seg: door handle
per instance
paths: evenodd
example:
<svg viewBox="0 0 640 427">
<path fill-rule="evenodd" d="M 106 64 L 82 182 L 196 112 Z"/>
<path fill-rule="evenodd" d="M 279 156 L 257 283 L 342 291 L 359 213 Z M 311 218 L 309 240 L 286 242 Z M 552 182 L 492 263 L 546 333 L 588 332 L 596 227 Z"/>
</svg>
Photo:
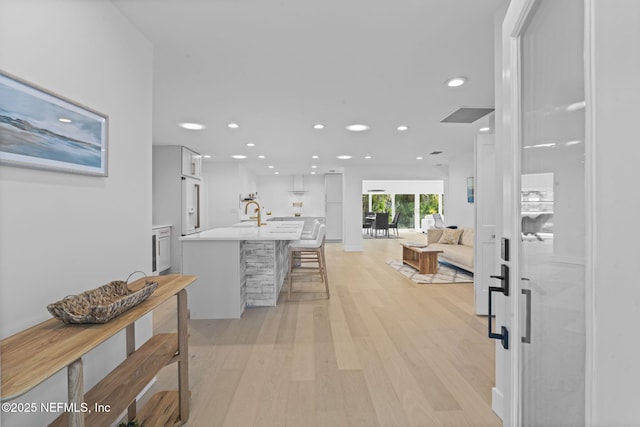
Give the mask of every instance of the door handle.
<svg viewBox="0 0 640 427">
<path fill-rule="evenodd" d="M 509 276 L 509 268 L 506 264 L 501 264 L 501 275 L 493 275 L 489 276 L 492 278 L 499 279 L 502 283 L 502 288 L 501 292 L 506 296 L 509 296 L 510 285 Z"/>
<path fill-rule="evenodd" d="M 195 184 L 195 188 L 196 208 L 196 220 L 195 229 L 199 229 L 200 227 L 200 186 L 199 184 Z"/>
<path fill-rule="evenodd" d="M 500 339 L 504 349 L 509 349 L 509 335 L 508 330 L 505 326 L 501 326 L 501 333 L 494 333 L 492 326 L 493 311 L 492 308 L 492 294 L 495 292 L 503 293 L 505 296 L 509 296 L 509 267 L 503 263 L 501 266 L 501 276 L 494 275 L 489 277 L 500 279 L 503 286 L 499 287 L 489 287 L 488 300 L 488 337 L 492 339 Z"/>
<path fill-rule="evenodd" d="M 531 289 L 522 289 L 521 291 L 523 295 L 525 295 L 526 299 L 525 308 L 526 306 L 525 325 L 525 335 L 521 338 L 521 342 L 529 344 L 531 343 Z"/>
</svg>

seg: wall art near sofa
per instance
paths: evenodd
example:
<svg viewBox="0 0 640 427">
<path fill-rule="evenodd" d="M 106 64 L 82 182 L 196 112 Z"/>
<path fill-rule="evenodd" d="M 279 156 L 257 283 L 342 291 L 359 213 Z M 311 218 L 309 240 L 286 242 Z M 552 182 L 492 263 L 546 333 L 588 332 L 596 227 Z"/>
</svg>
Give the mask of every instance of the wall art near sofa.
<svg viewBox="0 0 640 427">
<path fill-rule="evenodd" d="M 8 74 L 0 71 L 0 162 L 16 166 L 46 169 L 90 175 L 107 176 L 108 144 L 108 120 L 107 116 Z"/>
<path fill-rule="evenodd" d="M 470 203 L 474 203 L 474 177 L 467 177 L 467 202 Z"/>
</svg>

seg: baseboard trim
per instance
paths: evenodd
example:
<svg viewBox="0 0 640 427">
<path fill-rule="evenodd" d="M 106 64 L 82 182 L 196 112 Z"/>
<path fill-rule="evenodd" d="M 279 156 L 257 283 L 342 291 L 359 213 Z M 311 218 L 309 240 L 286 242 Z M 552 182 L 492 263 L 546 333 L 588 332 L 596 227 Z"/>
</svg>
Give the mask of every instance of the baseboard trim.
<svg viewBox="0 0 640 427">
<path fill-rule="evenodd" d="M 503 416 L 504 402 L 504 398 L 502 392 L 495 387 L 492 387 L 492 409 L 501 420 L 504 420 Z"/>
</svg>

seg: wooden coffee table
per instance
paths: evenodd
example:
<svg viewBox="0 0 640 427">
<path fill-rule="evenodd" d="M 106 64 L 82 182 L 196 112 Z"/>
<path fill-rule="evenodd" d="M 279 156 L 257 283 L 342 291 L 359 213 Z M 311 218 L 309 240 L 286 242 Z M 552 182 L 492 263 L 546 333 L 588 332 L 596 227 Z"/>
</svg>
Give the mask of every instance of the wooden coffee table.
<svg viewBox="0 0 640 427">
<path fill-rule="evenodd" d="M 440 250 L 429 249 L 428 247 L 419 247 L 407 245 L 403 243 L 402 245 L 403 249 L 402 259 L 403 263 L 417 269 L 420 274 L 435 274 L 438 270 L 438 253 L 444 253 Z"/>
</svg>

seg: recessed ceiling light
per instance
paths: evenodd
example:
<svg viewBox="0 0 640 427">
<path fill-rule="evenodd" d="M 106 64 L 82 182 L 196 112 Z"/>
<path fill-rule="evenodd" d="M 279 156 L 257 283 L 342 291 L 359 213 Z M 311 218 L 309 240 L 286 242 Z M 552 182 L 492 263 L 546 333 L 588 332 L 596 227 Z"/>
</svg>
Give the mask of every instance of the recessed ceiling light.
<svg viewBox="0 0 640 427">
<path fill-rule="evenodd" d="M 312 157 L 313 159 L 317 159 L 320 157 L 317 155 L 313 155 Z"/>
<path fill-rule="evenodd" d="M 363 158 L 367 159 L 371 159 L 372 157 L 368 155 Z"/>
<path fill-rule="evenodd" d="M 337 157 L 337 158 L 343 160 L 350 159 L 353 157 L 349 155 L 340 155 L 338 156 Z"/>
<path fill-rule="evenodd" d="M 357 132 L 365 131 L 369 129 L 370 128 L 368 125 L 362 124 L 353 124 L 346 126 L 346 129 L 350 131 Z"/>
<path fill-rule="evenodd" d="M 449 87 L 457 87 L 461 86 L 465 84 L 467 80 L 465 77 L 455 77 L 446 81 L 446 85 Z"/>
<path fill-rule="evenodd" d="M 310 166 L 314 169 L 318 167 L 315 165 Z"/>
<path fill-rule="evenodd" d="M 315 129 L 321 130 L 319 129 L 324 129 L 324 125 L 320 124 L 314 124 L 313 127 Z"/>
<path fill-rule="evenodd" d="M 245 159 L 248 157 L 245 155 L 232 155 L 231 157 L 235 159 Z"/>
<path fill-rule="evenodd" d="M 253 147 L 256 145 L 253 143 L 247 143 L 246 145 L 249 147 Z"/>
<path fill-rule="evenodd" d="M 312 170 L 311 175 L 315 175 L 316 173 L 317 172 L 313 171 Z"/>
<path fill-rule="evenodd" d="M 234 129 L 240 128 L 238 127 L 240 126 L 236 123 L 232 122 L 227 124 L 227 127 Z"/>
<path fill-rule="evenodd" d="M 266 157 L 263 155 L 259 155 L 258 158 L 263 159 Z"/>
<path fill-rule="evenodd" d="M 191 130 L 201 130 L 205 129 L 205 126 L 198 123 L 187 122 L 183 123 L 180 123 L 179 126 L 180 127 L 184 129 Z"/>
<path fill-rule="evenodd" d="M 417 155 L 416 160 L 421 160 L 424 158 L 422 156 L 418 156 Z"/>
<path fill-rule="evenodd" d="M 397 127 L 397 130 L 400 131 L 404 131 L 408 130 L 408 126 L 404 125 L 401 125 Z"/>
<path fill-rule="evenodd" d="M 72 123 L 72 120 L 67 118 L 59 118 L 58 120 L 63 123 Z"/>
<path fill-rule="evenodd" d="M 277 175 L 280 173 L 277 171 L 276 171 L 273 173 Z"/>
<path fill-rule="evenodd" d="M 207 159 L 211 158 L 213 156 L 209 155 L 204 155 L 203 157 Z"/>
<path fill-rule="evenodd" d="M 268 165 L 268 168 L 273 169 L 274 167 L 274 165 Z"/>
<path fill-rule="evenodd" d="M 481 132 L 488 132 L 490 129 L 490 127 L 483 127 L 478 130 Z"/>
</svg>

